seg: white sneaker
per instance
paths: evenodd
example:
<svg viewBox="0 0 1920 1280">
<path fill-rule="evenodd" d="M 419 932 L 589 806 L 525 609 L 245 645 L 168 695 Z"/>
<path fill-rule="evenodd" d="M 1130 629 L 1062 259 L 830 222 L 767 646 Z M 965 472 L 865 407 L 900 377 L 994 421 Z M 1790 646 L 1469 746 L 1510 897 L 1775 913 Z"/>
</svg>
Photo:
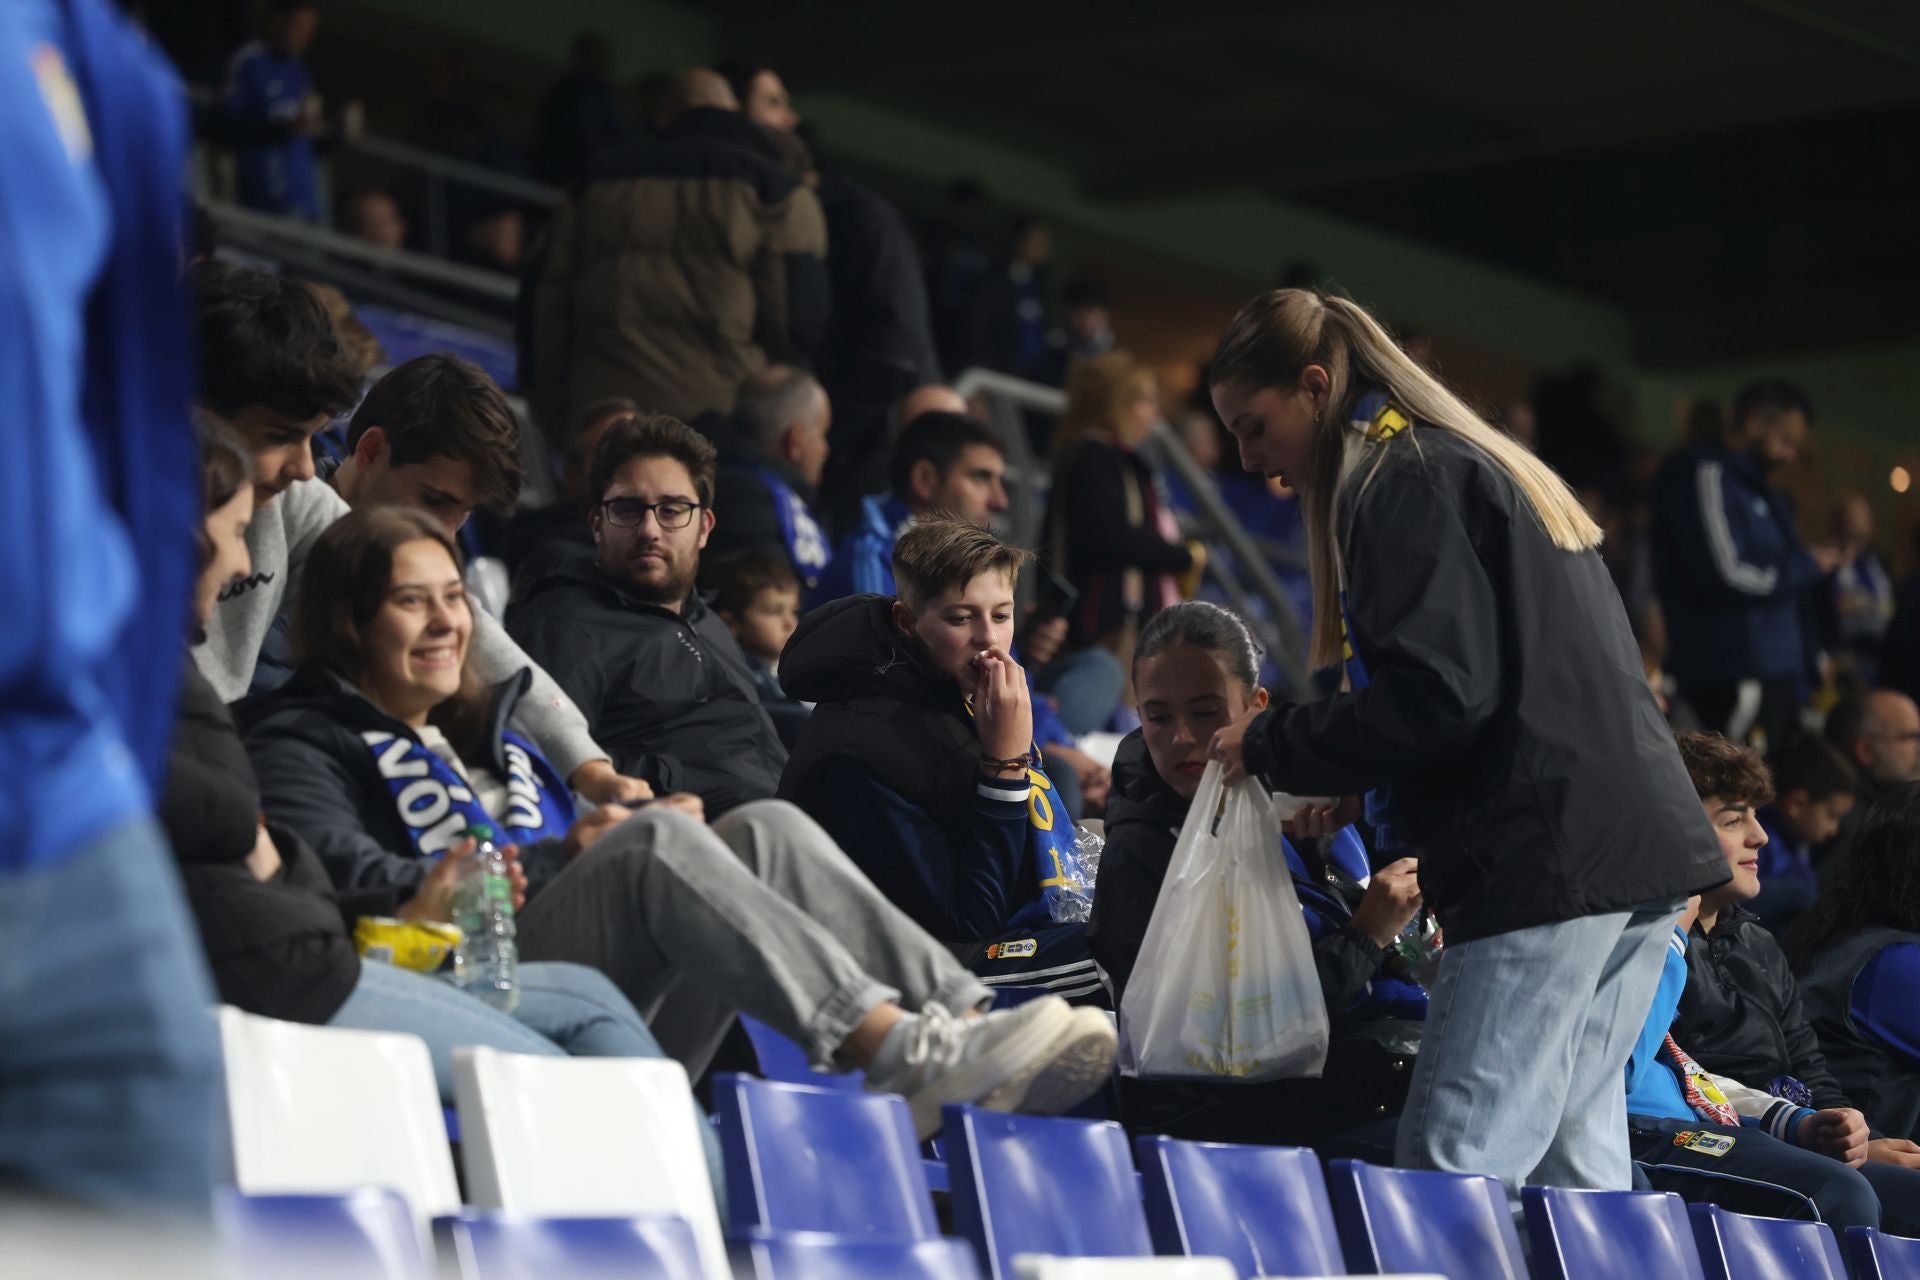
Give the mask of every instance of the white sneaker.
<svg viewBox="0 0 1920 1280">
<path fill-rule="evenodd" d="M 868 1089 L 905 1095 L 918 1136 L 924 1140 L 939 1131 L 943 1105 L 968 1101 L 993 1110 L 1047 1114 L 1065 1110 L 1089 1096 L 1107 1080 L 1115 1058 L 1117 1039 L 1111 1020 L 1098 1009 L 1072 1007 L 1059 997 L 1044 997 L 1013 1008 L 970 1019 L 958 1017 L 932 1003 L 889 1035 L 906 1037 L 901 1043 L 887 1045 L 868 1073 Z"/>
</svg>

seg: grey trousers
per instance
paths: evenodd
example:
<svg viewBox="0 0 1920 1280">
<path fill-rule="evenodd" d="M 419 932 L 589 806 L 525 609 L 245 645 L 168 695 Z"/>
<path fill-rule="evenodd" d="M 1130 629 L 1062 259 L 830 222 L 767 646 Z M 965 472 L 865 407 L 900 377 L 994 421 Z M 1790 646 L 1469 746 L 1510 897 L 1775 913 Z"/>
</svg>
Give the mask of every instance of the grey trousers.
<svg viewBox="0 0 1920 1280">
<path fill-rule="evenodd" d="M 944 947 L 886 900 L 810 816 L 785 801 L 761 801 L 736 808 L 709 826 L 678 812 L 649 807 L 606 835 L 530 898 L 519 919 L 519 952 L 527 961 L 570 961 L 596 967 L 610 976 L 644 1016 L 663 1049 L 696 1076 L 705 1068 L 738 1012 L 749 1014 L 803 1045 L 816 1065 L 829 1065 L 835 1050 L 874 1007 L 890 1000 L 913 1012 L 931 1001 L 958 1012 L 986 1005 L 993 995 Z"/>
<path fill-rule="evenodd" d="M 1519 930 L 1448 946 L 1442 953 L 1407 1103 L 1399 1123 L 1396 1166 L 1493 1175 L 1517 1198 L 1522 1184 L 1623 1190 L 1633 1186 L 1625 1107 L 1625 1066 L 1650 1010 L 1681 901 L 1676 901 Z"/>
</svg>

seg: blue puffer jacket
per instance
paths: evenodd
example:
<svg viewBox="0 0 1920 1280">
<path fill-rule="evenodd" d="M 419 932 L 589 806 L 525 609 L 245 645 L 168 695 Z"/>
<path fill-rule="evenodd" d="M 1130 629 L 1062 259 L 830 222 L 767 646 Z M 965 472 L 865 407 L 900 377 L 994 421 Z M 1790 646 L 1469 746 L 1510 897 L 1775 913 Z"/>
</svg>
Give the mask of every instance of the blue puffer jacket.
<svg viewBox="0 0 1920 1280">
<path fill-rule="evenodd" d="M 1664 463 L 1655 481 L 1652 535 L 1656 587 L 1670 634 L 1668 668 L 1682 687 L 1723 684 L 1746 679 L 1795 679 L 1810 676 L 1815 663 L 1816 643 L 1809 621 L 1809 592 L 1821 579 L 1819 567 L 1802 545 L 1787 498 L 1767 485 L 1757 462 L 1715 443 L 1681 449 Z"/>
</svg>

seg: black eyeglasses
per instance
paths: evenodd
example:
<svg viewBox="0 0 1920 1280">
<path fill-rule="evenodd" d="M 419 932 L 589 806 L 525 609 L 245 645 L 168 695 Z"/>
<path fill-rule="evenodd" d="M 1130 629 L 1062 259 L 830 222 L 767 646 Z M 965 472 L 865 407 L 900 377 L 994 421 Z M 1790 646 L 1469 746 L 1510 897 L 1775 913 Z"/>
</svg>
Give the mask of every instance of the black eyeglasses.
<svg viewBox="0 0 1920 1280">
<path fill-rule="evenodd" d="M 673 498 L 650 503 L 631 497 L 617 497 L 599 503 L 609 524 L 621 528 L 631 528 L 640 526 L 649 512 L 653 513 L 660 528 L 664 530 L 677 530 L 687 527 L 691 522 L 695 512 L 706 504 Z"/>
</svg>

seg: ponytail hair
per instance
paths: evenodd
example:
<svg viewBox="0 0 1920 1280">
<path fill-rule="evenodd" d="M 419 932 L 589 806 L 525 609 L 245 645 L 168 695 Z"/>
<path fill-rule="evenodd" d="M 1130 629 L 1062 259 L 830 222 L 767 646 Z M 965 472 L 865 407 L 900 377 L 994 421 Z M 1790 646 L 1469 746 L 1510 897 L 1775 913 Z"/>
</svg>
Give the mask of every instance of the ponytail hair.
<svg viewBox="0 0 1920 1280">
<path fill-rule="evenodd" d="M 1598 547 L 1603 534 L 1563 480 L 1527 449 L 1491 425 L 1404 352 L 1364 308 L 1350 300 L 1307 289 L 1277 289 L 1254 298 L 1240 310 L 1219 345 L 1209 369 L 1210 386 L 1230 385 L 1249 390 L 1295 387 L 1309 364 L 1326 369 L 1330 383 L 1325 412 L 1315 423 L 1302 497 L 1315 605 L 1310 661 L 1316 667 L 1338 663 L 1344 651 L 1338 594 L 1343 580 L 1337 537 L 1337 506 L 1344 477 L 1369 445 L 1363 428 L 1351 424 L 1353 405 L 1368 389 L 1380 388 L 1423 426 L 1451 432 L 1479 449 L 1515 482 L 1554 545 L 1575 552 Z M 1385 456 L 1376 449 L 1361 492 Z"/>
<path fill-rule="evenodd" d="M 1250 694 L 1258 687 L 1259 650 L 1245 623 L 1234 613 L 1214 603 L 1195 600 L 1175 604 L 1155 613 L 1145 626 L 1136 643 L 1132 662 L 1137 671 L 1140 662 L 1180 647 L 1208 654 L 1218 662 L 1225 673 Z"/>
</svg>

